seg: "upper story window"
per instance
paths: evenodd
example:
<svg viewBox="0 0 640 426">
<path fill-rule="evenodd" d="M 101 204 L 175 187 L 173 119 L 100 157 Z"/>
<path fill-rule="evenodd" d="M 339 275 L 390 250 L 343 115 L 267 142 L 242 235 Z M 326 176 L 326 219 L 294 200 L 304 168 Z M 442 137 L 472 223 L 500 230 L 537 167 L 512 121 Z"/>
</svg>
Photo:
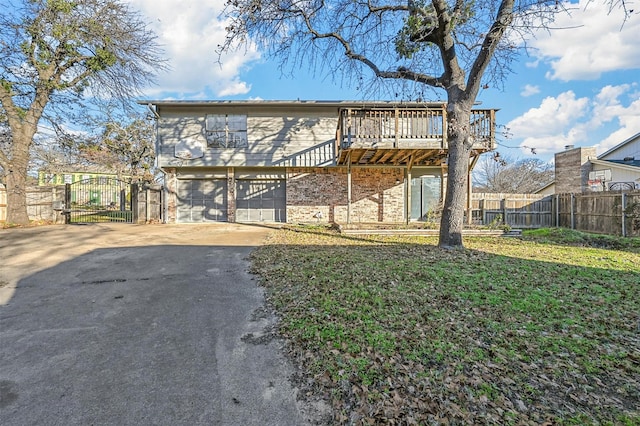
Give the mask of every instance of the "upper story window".
<svg viewBox="0 0 640 426">
<path fill-rule="evenodd" d="M 248 146 L 247 135 L 247 115 L 217 114 L 210 114 L 206 116 L 205 125 L 207 146 L 211 148 L 243 148 Z"/>
</svg>

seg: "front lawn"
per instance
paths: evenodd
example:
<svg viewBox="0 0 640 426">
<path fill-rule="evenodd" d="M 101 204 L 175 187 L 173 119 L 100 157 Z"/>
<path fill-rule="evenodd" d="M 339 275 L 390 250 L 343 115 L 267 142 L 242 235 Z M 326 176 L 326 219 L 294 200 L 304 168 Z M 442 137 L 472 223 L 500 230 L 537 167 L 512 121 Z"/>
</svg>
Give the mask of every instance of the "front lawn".
<svg viewBox="0 0 640 426">
<path fill-rule="evenodd" d="M 363 424 L 593 424 L 640 424 L 640 246 L 618 239 L 617 251 L 563 240 L 551 232 L 532 234 L 524 239 L 467 237 L 465 250 L 445 251 L 437 248 L 435 238 L 405 237 L 350 237 L 313 227 L 275 231 L 252 256 L 254 272 L 260 275 L 269 300 L 281 317 L 280 333 L 288 339 L 291 355 L 308 377 L 300 377 L 300 385 L 331 400 L 335 411 L 334 423 Z"/>
</svg>

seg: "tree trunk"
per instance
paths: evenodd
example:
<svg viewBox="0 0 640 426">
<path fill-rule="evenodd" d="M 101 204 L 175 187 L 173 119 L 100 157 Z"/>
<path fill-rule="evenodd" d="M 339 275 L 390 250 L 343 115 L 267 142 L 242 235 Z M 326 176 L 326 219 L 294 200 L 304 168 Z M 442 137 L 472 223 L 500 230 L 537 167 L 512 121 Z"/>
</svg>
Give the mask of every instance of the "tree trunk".
<svg viewBox="0 0 640 426">
<path fill-rule="evenodd" d="M 25 225 L 29 224 L 29 219 L 27 209 L 26 185 L 27 181 L 28 156 L 22 153 L 13 156 L 12 162 L 11 160 L 6 171 L 7 210 L 7 216 L 6 220 L 7 224 Z"/>
<path fill-rule="evenodd" d="M 470 154 L 472 145 L 470 138 L 470 109 L 453 103 L 448 105 L 447 116 L 448 166 L 448 174 L 443 212 L 441 219 L 439 239 L 439 247 L 447 248 L 463 247 L 462 233 L 464 222 L 465 205 L 467 194 L 467 184 Z"/>
<path fill-rule="evenodd" d="M 5 168 L 7 199 L 7 215 L 6 222 L 11 224 L 22 225 L 29 225 L 29 219 L 27 209 L 27 202 L 26 189 L 30 147 L 36 130 L 36 125 L 23 125 L 23 126 L 12 129 L 12 140 L 9 161 Z M 32 118 L 33 123 L 38 121 Z"/>
</svg>

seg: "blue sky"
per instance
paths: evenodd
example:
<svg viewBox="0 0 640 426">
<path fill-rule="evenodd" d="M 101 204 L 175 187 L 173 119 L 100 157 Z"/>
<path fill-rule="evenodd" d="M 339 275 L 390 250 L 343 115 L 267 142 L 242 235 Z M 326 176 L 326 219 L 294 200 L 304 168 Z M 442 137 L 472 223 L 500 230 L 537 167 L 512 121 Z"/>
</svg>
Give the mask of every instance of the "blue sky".
<svg viewBox="0 0 640 426">
<path fill-rule="evenodd" d="M 640 43 L 637 36 L 640 32 L 640 14 L 636 13 L 622 26 L 623 18 L 619 10 L 608 13 L 601 0 L 581 0 L 572 5 L 572 14 L 556 21 L 556 27 L 573 29 L 542 31 L 529 41 L 529 54 L 513 65 L 513 72 L 504 83 L 504 88 L 490 88 L 482 91 L 478 98 L 484 108 L 499 108 L 498 124 L 509 130 L 509 138 L 500 138 L 499 152 L 513 159 L 531 157 L 533 147 L 539 159 L 549 160 L 566 145 L 596 146 L 598 154 L 640 132 Z M 146 97 L 154 99 L 190 99 L 359 100 L 364 97 L 361 92 L 333 83 L 330 79 L 311 75 L 305 68 L 293 76 L 282 76 L 275 63 L 267 60 L 255 49 L 243 50 L 227 55 L 217 64 L 216 46 L 224 40 L 226 23 L 220 18 L 224 1 L 220 0 L 127 0 L 148 16 L 171 63 L 172 70 L 159 76 L 158 86 L 147 90 Z"/>
</svg>

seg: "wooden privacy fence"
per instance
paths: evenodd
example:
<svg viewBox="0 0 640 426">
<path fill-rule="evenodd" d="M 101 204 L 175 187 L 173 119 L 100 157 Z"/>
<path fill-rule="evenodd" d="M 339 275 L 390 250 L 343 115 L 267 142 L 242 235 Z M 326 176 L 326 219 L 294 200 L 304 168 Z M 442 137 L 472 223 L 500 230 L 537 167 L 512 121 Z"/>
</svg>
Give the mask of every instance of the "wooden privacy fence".
<svg viewBox="0 0 640 426">
<path fill-rule="evenodd" d="M 517 228 L 564 227 L 589 232 L 632 237 L 640 237 L 640 191 L 624 192 L 616 191 L 570 194 L 541 195 L 533 194 L 505 194 L 483 193 L 472 194 L 472 222 L 477 225 L 496 226 L 506 225 Z"/>
<path fill-rule="evenodd" d="M 30 220 L 35 221 L 47 221 L 55 223 L 64 223 L 65 195 L 65 185 L 58 186 L 40 186 L 28 187 L 26 191 L 27 201 L 27 209 Z M 153 187 L 141 187 L 137 195 L 136 212 L 137 223 L 154 222 L 162 222 L 162 189 Z M 7 196 L 5 187 L 0 187 L 0 222 L 5 222 L 7 217 Z"/>
<path fill-rule="evenodd" d="M 576 194 L 562 194 L 554 195 L 557 206 L 555 213 L 557 226 L 590 232 L 631 237 L 640 237 L 640 191 L 625 192 L 615 191 Z"/>
<path fill-rule="evenodd" d="M 494 226 L 507 225 L 516 228 L 538 228 L 555 226 L 553 211 L 554 201 L 550 196 L 531 194 L 480 193 L 474 193 L 472 197 L 472 223 L 477 225 Z"/>
</svg>

